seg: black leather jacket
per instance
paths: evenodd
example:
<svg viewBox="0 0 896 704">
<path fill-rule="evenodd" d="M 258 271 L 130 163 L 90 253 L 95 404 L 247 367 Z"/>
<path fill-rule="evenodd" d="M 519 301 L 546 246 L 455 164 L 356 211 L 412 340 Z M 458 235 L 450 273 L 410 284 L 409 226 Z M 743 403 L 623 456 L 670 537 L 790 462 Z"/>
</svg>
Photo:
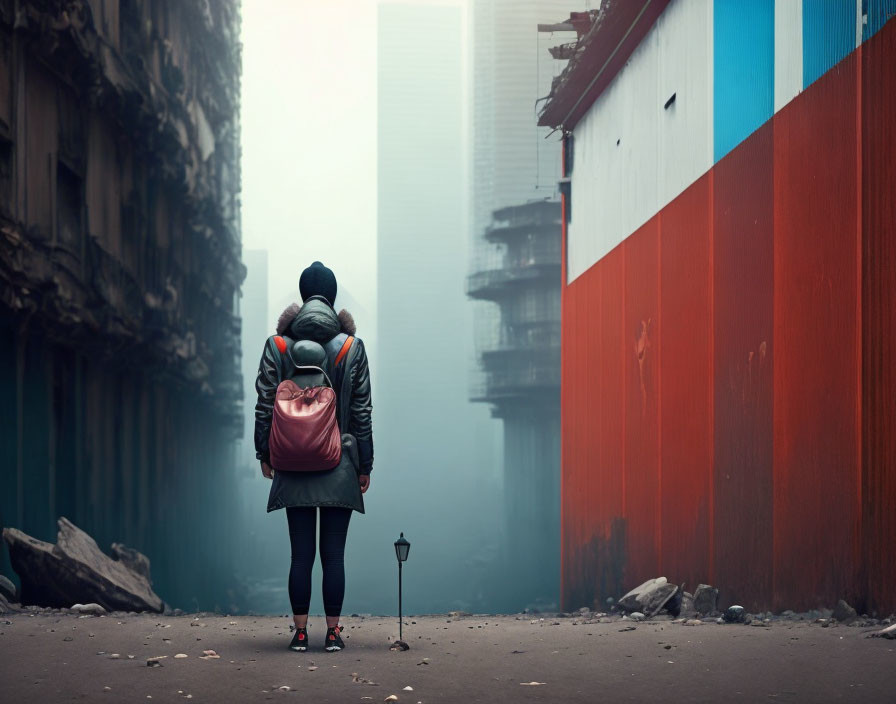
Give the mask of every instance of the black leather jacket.
<svg viewBox="0 0 896 704">
<path fill-rule="evenodd" d="M 337 395 L 337 419 L 341 433 L 350 433 L 356 439 L 361 474 L 370 474 L 373 465 L 372 410 L 369 370 L 365 349 L 362 340 L 354 336 L 354 322 L 344 310 L 338 316 L 324 299 L 316 296 L 308 299 L 300 308 L 294 304 L 285 310 L 277 326 L 278 335 L 269 337 L 265 343 L 255 384 L 258 397 L 255 409 L 255 428 L 254 437 L 257 459 L 269 462 L 268 446 L 274 400 L 277 387 L 282 380 L 292 375 L 293 367 L 288 351 L 296 340 L 312 340 L 324 346 L 327 353 L 326 369 Z M 349 336 L 355 337 L 350 347 L 338 365 L 334 362 Z M 280 346 L 285 347 L 285 352 L 280 352 Z M 283 341 L 279 347 L 277 338 Z"/>
</svg>

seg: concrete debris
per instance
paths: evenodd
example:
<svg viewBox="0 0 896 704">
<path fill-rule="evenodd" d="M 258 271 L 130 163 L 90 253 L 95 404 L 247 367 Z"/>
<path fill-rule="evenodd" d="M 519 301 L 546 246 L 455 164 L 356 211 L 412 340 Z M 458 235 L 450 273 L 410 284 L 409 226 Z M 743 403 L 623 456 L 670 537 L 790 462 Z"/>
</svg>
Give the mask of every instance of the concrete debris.
<svg viewBox="0 0 896 704">
<path fill-rule="evenodd" d="M 34 538 L 15 528 L 3 528 L 3 536 L 9 549 L 11 563 L 21 580 L 21 596 L 23 604 L 60 608 L 71 607 L 74 603 L 99 605 L 109 611 L 163 611 L 163 602 L 153 591 L 147 577 L 129 568 L 124 562 L 110 558 L 100 550 L 93 538 L 63 517 L 57 521 L 59 529 L 55 545 Z"/>
<path fill-rule="evenodd" d="M 0 574 L 0 597 L 5 597 L 7 602 L 17 602 L 17 595 L 15 586 L 11 580 Z"/>
<path fill-rule="evenodd" d="M 726 609 L 722 617 L 723 621 L 727 623 L 743 623 L 746 619 L 746 613 L 744 607 L 739 605 L 732 605 Z"/>
<path fill-rule="evenodd" d="M 711 614 L 717 612 L 717 605 L 719 590 L 716 588 L 706 584 L 700 584 L 694 592 L 693 601 L 693 607 L 696 612 L 703 614 Z"/>
<path fill-rule="evenodd" d="M 409 650 L 409 646 L 406 642 L 399 640 L 395 640 L 390 647 L 390 650 L 395 651 L 405 651 Z"/>
<path fill-rule="evenodd" d="M 858 617 L 856 610 L 844 600 L 840 599 L 833 611 L 832 616 L 834 619 L 842 623 L 849 624 L 856 620 Z"/>
<path fill-rule="evenodd" d="M 95 603 L 91 603 L 85 604 L 77 603 L 70 607 L 70 612 L 90 615 L 94 615 L 98 616 L 107 614 L 109 612 L 99 604 Z"/>
<path fill-rule="evenodd" d="M 680 589 L 677 585 L 669 584 L 665 577 L 660 577 L 645 582 L 629 592 L 619 600 L 618 606 L 621 610 L 629 612 L 639 612 L 648 617 L 654 616 L 667 606 L 668 602 L 673 599 Z M 675 610 L 680 610 L 680 598 L 673 603 Z"/>
<path fill-rule="evenodd" d="M 881 629 L 881 630 L 871 634 L 871 637 L 877 637 L 896 640 L 896 623 Z"/>
<path fill-rule="evenodd" d="M 142 575 L 151 585 L 150 566 L 150 562 L 147 556 L 136 550 L 121 543 L 113 543 L 110 550 L 113 558 L 119 561 L 127 567 L 138 574 Z"/>
</svg>

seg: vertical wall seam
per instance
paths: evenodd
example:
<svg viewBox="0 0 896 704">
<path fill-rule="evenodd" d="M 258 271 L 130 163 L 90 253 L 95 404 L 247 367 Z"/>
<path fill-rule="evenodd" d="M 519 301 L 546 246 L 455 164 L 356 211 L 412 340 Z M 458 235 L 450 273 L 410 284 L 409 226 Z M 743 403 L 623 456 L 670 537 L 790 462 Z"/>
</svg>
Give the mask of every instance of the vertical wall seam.
<svg viewBox="0 0 896 704">
<path fill-rule="evenodd" d="M 709 361 L 710 365 L 708 390 L 709 410 L 708 416 L 709 426 L 709 447 L 708 490 L 709 512 L 708 525 L 709 543 L 708 568 L 710 584 L 716 584 L 715 573 L 715 524 L 714 520 L 715 460 L 715 303 L 714 274 L 715 270 L 714 251 L 715 238 L 714 217 L 714 168 L 709 171 L 708 189 L 709 193 L 708 212 L 709 261 L 708 274 L 709 302 Z"/>
<path fill-rule="evenodd" d="M 861 42 L 862 32 L 862 0 L 857 0 L 857 13 L 856 88 L 855 118 L 856 122 L 856 316 L 855 342 L 856 366 L 856 402 L 855 406 L 856 426 L 856 499 L 853 550 L 857 560 L 853 577 L 853 586 L 861 593 L 867 593 L 861 584 L 864 578 L 865 562 L 862 558 L 863 494 L 862 480 L 863 474 L 863 455 L 862 408 L 864 396 L 863 389 L 863 264 L 863 162 L 862 143 L 863 139 L 862 120 L 863 91 L 862 48 L 857 44 Z"/>
<path fill-rule="evenodd" d="M 657 426 L 656 458 L 657 466 L 656 498 L 657 514 L 655 540 L 657 560 L 657 574 L 661 573 L 663 564 L 662 537 L 663 514 L 662 507 L 662 482 L 663 478 L 662 465 L 662 343 L 664 335 L 662 309 L 662 255 L 663 243 L 662 210 L 657 216 L 657 298 L 656 302 L 657 318 L 657 342 L 656 346 L 657 394 L 656 404 Z"/>
</svg>

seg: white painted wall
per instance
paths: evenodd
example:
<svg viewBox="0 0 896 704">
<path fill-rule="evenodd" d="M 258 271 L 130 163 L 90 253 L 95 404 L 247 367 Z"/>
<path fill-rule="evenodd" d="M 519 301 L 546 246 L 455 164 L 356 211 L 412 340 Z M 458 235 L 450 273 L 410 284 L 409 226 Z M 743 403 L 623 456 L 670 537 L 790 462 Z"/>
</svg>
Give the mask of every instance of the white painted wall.
<svg viewBox="0 0 896 704">
<path fill-rule="evenodd" d="M 775 60 L 774 91 L 774 108 L 776 112 L 793 99 L 802 90 L 803 78 L 802 5 L 802 1 L 788 0 L 777 0 L 775 4 Z"/>
<path fill-rule="evenodd" d="M 574 280 L 655 214 L 710 168 L 713 162 L 713 0 L 677 0 L 668 7 L 616 77 L 575 128 L 573 171 L 571 177 L 572 218 L 568 230 L 568 281 Z M 674 92 L 677 99 L 667 110 L 664 105 Z"/>
</svg>

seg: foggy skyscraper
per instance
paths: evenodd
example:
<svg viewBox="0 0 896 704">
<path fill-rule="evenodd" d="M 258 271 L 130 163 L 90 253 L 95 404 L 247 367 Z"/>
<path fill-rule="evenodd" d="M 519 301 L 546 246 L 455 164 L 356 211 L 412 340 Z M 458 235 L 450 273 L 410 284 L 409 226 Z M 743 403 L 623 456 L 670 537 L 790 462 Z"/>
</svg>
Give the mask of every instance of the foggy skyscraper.
<svg viewBox="0 0 896 704">
<path fill-rule="evenodd" d="M 560 451 L 559 397 L 560 301 L 560 208 L 556 184 L 560 163 L 560 137 L 546 139 L 550 131 L 537 126 L 536 101 L 550 91 L 551 77 L 563 67 L 539 47 L 538 23 L 558 23 L 577 7 L 566 0 L 545 0 L 522 3 L 505 0 L 474 0 L 472 14 L 473 161 L 472 166 L 472 252 L 467 294 L 475 301 L 475 336 L 478 370 L 471 383 L 470 398 L 490 404 L 493 416 L 503 420 L 504 458 L 505 570 L 516 587 L 512 596 L 515 608 L 556 603 L 560 570 L 555 548 L 559 538 L 559 473 Z"/>
</svg>

